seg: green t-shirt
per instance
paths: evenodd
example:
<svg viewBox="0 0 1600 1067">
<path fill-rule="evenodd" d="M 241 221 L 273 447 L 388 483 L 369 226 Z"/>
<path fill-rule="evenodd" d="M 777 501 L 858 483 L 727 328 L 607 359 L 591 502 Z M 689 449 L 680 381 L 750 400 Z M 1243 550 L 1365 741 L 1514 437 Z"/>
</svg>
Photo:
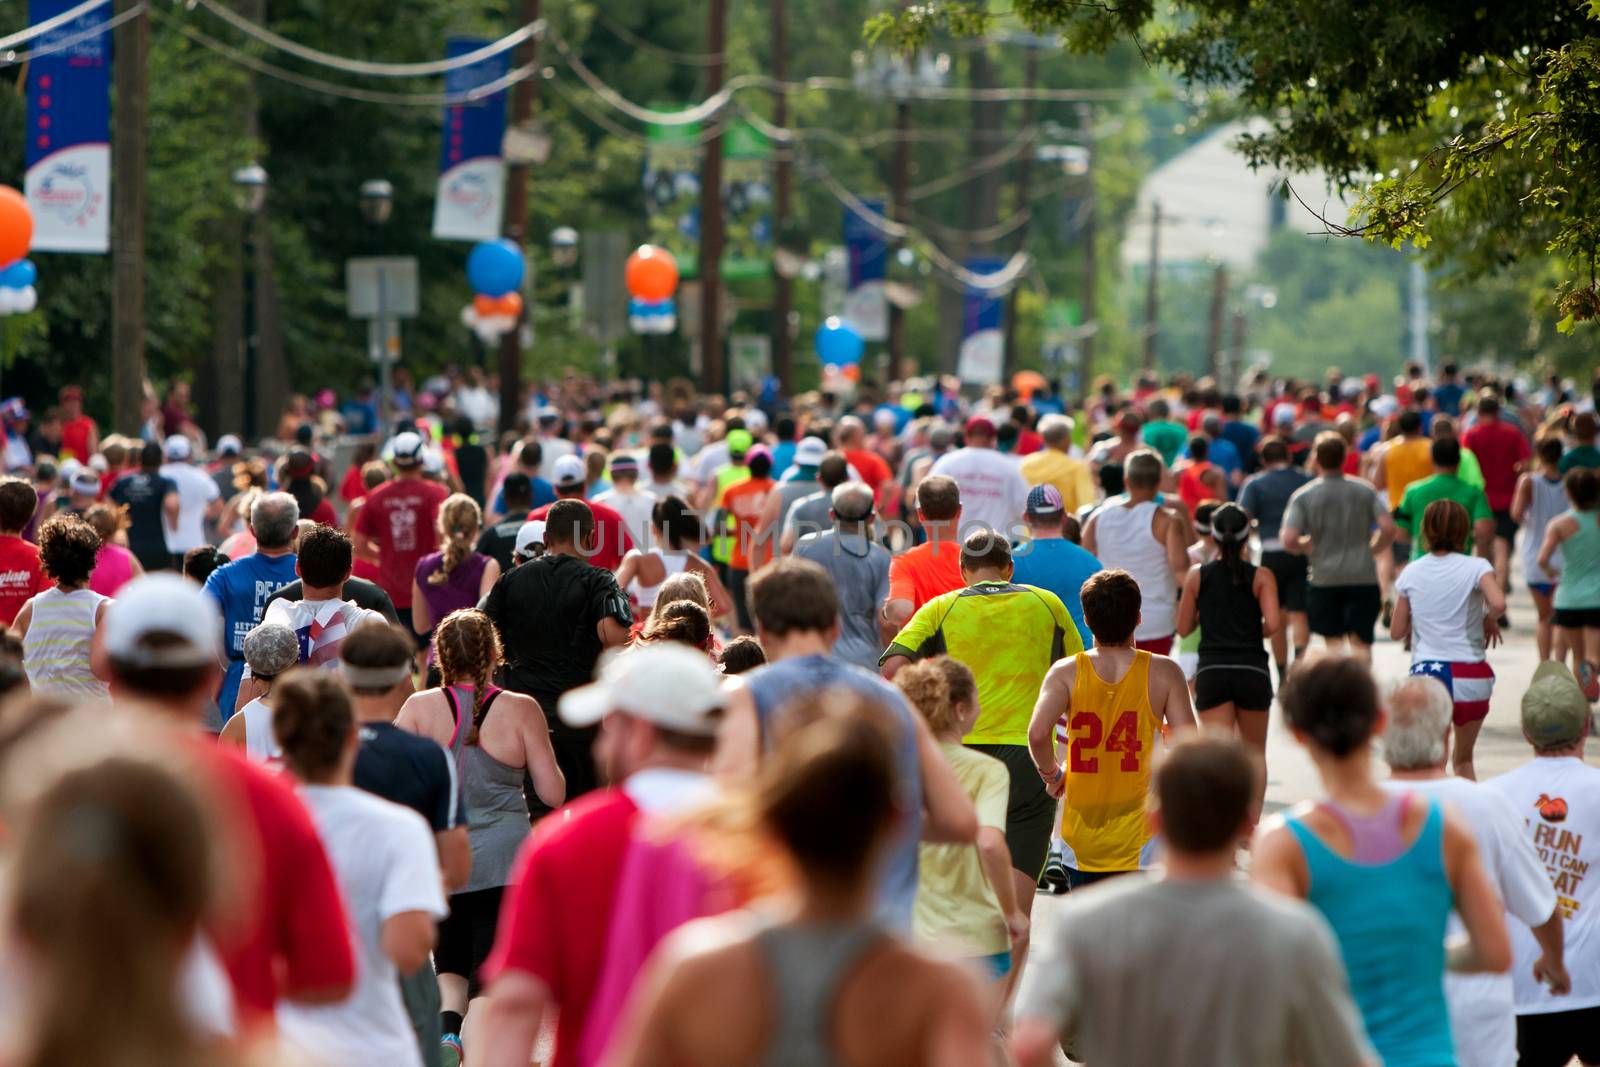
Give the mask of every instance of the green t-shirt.
<svg viewBox="0 0 1600 1067">
<path fill-rule="evenodd" d="M 1187 430 L 1179 423 L 1163 420 L 1155 420 L 1144 425 L 1141 434 L 1144 443 L 1158 451 L 1169 468 L 1173 466 L 1189 441 Z"/>
<path fill-rule="evenodd" d="M 1083 651 L 1083 641 L 1066 607 L 1055 593 L 1035 587 L 1002 582 L 985 582 L 941 595 L 925 603 L 900 631 L 882 657 L 901 655 L 919 659 L 945 653 L 965 663 L 976 675 L 980 715 L 965 743 L 979 744 L 1026 745 L 1028 724 L 1046 673 L 1057 660 Z"/>
<path fill-rule="evenodd" d="M 1559 461 L 1559 470 L 1563 475 L 1575 468 L 1583 467 L 1590 468 L 1600 468 L 1600 448 L 1588 445 L 1580 445 L 1567 450 Z"/>
<path fill-rule="evenodd" d="M 1476 456 L 1470 449 L 1462 448 L 1460 464 L 1458 470 L 1458 477 L 1468 484 L 1482 489 L 1486 486 L 1479 462 Z"/>
<path fill-rule="evenodd" d="M 1421 534 L 1423 516 L 1428 505 L 1439 500 L 1453 500 L 1462 505 L 1474 523 L 1483 519 L 1494 519 L 1483 489 L 1468 483 L 1458 476 L 1436 473 L 1430 477 L 1413 483 L 1407 488 L 1394 514 L 1396 525 L 1410 534 L 1412 547 L 1411 559 L 1418 559 L 1428 551 Z M 1464 550 L 1469 555 L 1473 550 L 1473 539 L 1470 531 Z"/>
</svg>

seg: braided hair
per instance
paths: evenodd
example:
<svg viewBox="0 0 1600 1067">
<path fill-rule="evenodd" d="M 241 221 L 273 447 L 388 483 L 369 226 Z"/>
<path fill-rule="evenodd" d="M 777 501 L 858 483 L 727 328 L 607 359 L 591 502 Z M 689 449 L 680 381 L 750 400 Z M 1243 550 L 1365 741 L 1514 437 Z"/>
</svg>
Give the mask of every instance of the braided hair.
<svg viewBox="0 0 1600 1067">
<path fill-rule="evenodd" d="M 468 681 L 473 685 L 472 724 L 465 743 L 475 746 L 487 707 L 484 703 L 484 696 L 491 683 L 494 670 L 502 660 L 502 648 L 499 635 L 494 625 L 483 612 L 473 608 L 454 611 L 437 626 L 434 638 L 434 653 L 441 672 L 441 685 L 445 687 Z"/>
<path fill-rule="evenodd" d="M 440 507 L 435 524 L 443 547 L 443 556 L 440 568 L 429 575 L 427 580 L 430 585 L 441 585 L 447 581 L 451 572 L 473 553 L 481 522 L 481 511 L 476 501 L 466 494 L 456 493 L 448 497 Z"/>
</svg>

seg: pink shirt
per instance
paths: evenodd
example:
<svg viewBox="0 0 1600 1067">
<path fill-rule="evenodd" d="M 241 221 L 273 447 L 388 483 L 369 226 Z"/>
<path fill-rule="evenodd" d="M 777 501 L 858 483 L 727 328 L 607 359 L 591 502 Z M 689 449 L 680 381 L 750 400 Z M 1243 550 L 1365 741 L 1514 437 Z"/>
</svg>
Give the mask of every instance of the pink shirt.
<svg viewBox="0 0 1600 1067">
<path fill-rule="evenodd" d="M 100 595 L 114 598 L 121 587 L 133 578 L 133 555 L 126 547 L 113 543 L 103 543 L 97 554 L 95 566 L 90 576 L 89 588 Z"/>
</svg>

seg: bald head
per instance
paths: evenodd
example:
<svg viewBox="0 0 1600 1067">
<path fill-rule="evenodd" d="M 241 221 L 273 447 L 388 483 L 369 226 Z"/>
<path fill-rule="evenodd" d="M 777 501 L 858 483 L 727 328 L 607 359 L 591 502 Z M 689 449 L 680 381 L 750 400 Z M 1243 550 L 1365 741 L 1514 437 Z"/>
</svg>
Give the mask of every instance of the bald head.
<svg viewBox="0 0 1600 1067">
<path fill-rule="evenodd" d="M 853 449 L 859 446 L 865 437 L 865 425 L 860 418 L 853 416 L 845 416 L 839 420 L 837 427 L 837 439 L 841 448 L 848 448 Z"/>
<path fill-rule="evenodd" d="M 1443 767 L 1447 757 L 1447 737 L 1452 721 L 1452 700 L 1449 692 L 1439 680 L 1428 676 L 1411 676 L 1390 689 L 1387 702 L 1389 724 L 1381 740 L 1385 759 L 1394 771 L 1416 771 Z"/>
<path fill-rule="evenodd" d="M 856 525 L 867 519 L 872 515 L 874 504 L 874 497 L 871 489 L 862 482 L 848 482 L 833 488 L 831 495 L 831 504 L 834 516 L 841 525 Z"/>
</svg>

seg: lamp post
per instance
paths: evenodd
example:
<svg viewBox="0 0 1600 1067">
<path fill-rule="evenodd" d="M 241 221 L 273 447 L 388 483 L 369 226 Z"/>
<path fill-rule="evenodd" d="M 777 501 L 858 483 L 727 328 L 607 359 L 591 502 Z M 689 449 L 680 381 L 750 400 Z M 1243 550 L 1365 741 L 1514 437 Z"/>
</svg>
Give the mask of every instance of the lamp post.
<svg viewBox="0 0 1600 1067">
<path fill-rule="evenodd" d="M 258 428 L 258 371 L 259 333 L 257 321 L 257 290 L 255 221 L 266 201 L 268 186 L 268 174 L 257 162 L 235 169 L 231 176 L 236 205 L 244 215 L 243 238 L 243 268 L 244 318 L 241 342 L 243 347 L 244 389 L 243 435 L 247 444 L 255 442 Z"/>
<path fill-rule="evenodd" d="M 379 369 L 379 435 L 381 441 L 393 432 L 392 373 L 389 340 L 393 326 L 389 314 L 386 271 L 380 262 L 377 271 L 377 290 L 378 314 L 369 324 L 369 350 Z M 393 213 L 393 186 L 387 180 L 373 179 L 361 183 L 358 197 L 361 214 L 372 229 L 372 249 L 375 256 L 381 251 L 381 230 Z"/>
</svg>

